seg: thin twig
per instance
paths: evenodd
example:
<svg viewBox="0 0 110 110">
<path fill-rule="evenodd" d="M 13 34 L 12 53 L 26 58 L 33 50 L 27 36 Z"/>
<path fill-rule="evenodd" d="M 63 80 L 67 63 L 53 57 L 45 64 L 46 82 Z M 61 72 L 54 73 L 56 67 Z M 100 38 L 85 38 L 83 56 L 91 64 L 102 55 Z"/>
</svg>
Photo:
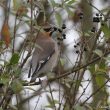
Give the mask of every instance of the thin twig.
<svg viewBox="0 0 110 110">
<path fill-rule="evenodd" d="M 82 106 L 93 96 L 101 90 L 109 81 L 109 78 L 105 83 L 94 92 L 80 105 Z"/>
<path fill-rule="evenodd" d="M 84 94 L 89 85 L 91 81 L 90 79 L 87 85 L 83 90 L 83 91 L 79 97 L 76 101 L 76 105 L 78 102 Z"/>
<path fill-rule="evenodd" d="M 52 92 L 52 88 L 51 90 L 50 82 L 48 85 L 49 87 L 52 100 L 52 101 L 54 105 L 54 109 L 57 110 L 55 104 L 54 98 Z"/>
<path fill-rule="evenodd" d="M 36 110 L 38 103 L 40 100 L 40 94 L 37 100 L 36 104 L 34 108 L 34 110 Z"/>
<path fill-rule="evenodd" d="M 14 53 L 14 48 L 15 50 L 14 46 L 15 48 L 15 43 L 16 31 L 16 26 L 17 18 L 17 14 L 16 14 L 15 18 L 14 31 L 13 40 L 13 44 L 12 53 Z"/>
</svg>

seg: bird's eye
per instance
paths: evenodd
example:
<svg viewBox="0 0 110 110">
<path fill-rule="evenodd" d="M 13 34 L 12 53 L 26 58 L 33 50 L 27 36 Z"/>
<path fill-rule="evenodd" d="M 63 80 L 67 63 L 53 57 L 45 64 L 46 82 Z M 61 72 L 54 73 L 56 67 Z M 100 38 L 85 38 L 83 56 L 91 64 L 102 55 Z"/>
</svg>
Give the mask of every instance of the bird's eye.
<svg viewBox="0 0 110 110">
<path fill-rule="evenodd" d="M 51 29 L 51 27 L 47 28 L 42 28 L 45 30 L 43 31 L 49 32 Z"/>
</svg>

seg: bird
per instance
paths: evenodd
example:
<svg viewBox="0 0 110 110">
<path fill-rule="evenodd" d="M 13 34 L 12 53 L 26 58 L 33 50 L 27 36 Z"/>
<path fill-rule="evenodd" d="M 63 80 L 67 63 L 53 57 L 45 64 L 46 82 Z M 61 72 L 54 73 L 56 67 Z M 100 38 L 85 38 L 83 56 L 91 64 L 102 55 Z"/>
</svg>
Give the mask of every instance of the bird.
<svg viewBox="0 0 110 110">
<path fill-rule="evenodd" d="M 36 46 L 34 51 L 32 55 L 31 66 L 32 70 L 32 74 L 31 76 L 29 74 L 29 77 L 31 77 L 31 78 L 30 82 L 35 82 L 37 77 L 40 77 L 38 76 L 42 73 L 52 72 L 52 71 L 57 64 L 58 60 L 59 52 L 59 48 L 58 44 L 56 40 L 52 38 L 52 33 L 54 32 L 50 29 L 52 28 L 46 28 L 45 27 L 44 32 L 39 32 L 36 39 L 36 42 L 35 42 L 37 46 Z"/>
</svg>

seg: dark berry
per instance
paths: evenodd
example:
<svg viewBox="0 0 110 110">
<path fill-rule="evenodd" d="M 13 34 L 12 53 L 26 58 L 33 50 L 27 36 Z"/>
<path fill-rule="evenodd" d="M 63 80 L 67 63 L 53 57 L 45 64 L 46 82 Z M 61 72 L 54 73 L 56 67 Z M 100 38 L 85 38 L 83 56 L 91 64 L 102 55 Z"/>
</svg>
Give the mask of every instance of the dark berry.
<svg viewBox="0 0 110 110">
<path fill-rule="evenodd" d="M 66 25 L 64 23 L 62 26 L 62 29 L 65 29 L 66 27 Z"/>
<path fill-rule="evenodd" d="M 96 13 L 97 18 L 99 15 L 99 13 Z"/>
<path fill-rule="evenodd" d="M 93 22 L 100 22 L 100 21 L 99 17 L 93 17 Z"/>
<path fill-rule="evenodd" d="M 84 16 L 80 16 L 80 19 L 84 18 L 82 17 Z"/>
<path fill-rule="evenodd" d="M 57 40 L 60 40 L 62 38 L 57 37 Z"/>
<path fill-rule="evenodd" d="M 102 13 L 100 13 L 100 16 L 102 16 Z"/>
<path fill-rule="evenodd" d="M 62 33 L 62 30 L 60 29 L 57 30 L 61 33 Z"/>
<path fill-rule="evenodd" d="M 79 45 L 79 42 L 76 44 Z"/>
<path fill-rule="evenodd" d="M 53 27 L 54 31 L 57 31 L 57 27 Z"/>
<path fill-rule="evenodd" d="M 96 28 L 94 26 L 91 30 L 91 32 L 95 32 L 96 30 Z"/>
<path fill-rule="evenodd" d="M 76 54 L 80 53 L 78 52 L 80 51 L 76 50 Z"/>
<path fill-rule="evenodd" d="M 78 46 L 74 45 L 74 49 L 75 48 Z"/>
<path fill-rule="evenodd" d="M 94 26 L 93 29 L 96 29 Z"/>
<path fill-rule="evenodd" d="M 66 40 L 66 35 L 64 34 L 62 34 L 64 40 L 65 38 Z"/>
<path fill-rule="evenodd" d="M 91 29 L 91 32 L 95 32 L 95 30 Z"/>
<path fill-rule="evenodd" d="M 100 20 L 102 20 L 102 17 L 100 17 Z"/>
</svg>

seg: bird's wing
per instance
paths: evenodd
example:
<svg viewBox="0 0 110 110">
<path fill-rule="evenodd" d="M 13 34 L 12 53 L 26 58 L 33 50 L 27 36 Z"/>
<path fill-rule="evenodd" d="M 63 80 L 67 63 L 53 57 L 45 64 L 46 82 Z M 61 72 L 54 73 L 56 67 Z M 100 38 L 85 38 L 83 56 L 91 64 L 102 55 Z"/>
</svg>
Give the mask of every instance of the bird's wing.
<svg viewBox="0 0 110 110">
<path fill-rule="evenodd" d="M 37 74 L 41 69 L 42 67 L 43 69 L 43 66 L 47 63 L 54 53 L 55 51 L 55 46 L 53 42 L 49 43 L 51 42 L 48 43 L 48 41 L 46 42 L 47 41 L 43 42 L 38 42 L 43 44 L 42 45 L 40 44 L 38 45 L 42 47 L 40 48 L 36 48 L 33 54 L 32 59 L 32 66 L 33 70 L 32 77 L 36 76 Z M 45 49 L 44 51 L 44 47 L 45 45 Z"/>
</svg>

